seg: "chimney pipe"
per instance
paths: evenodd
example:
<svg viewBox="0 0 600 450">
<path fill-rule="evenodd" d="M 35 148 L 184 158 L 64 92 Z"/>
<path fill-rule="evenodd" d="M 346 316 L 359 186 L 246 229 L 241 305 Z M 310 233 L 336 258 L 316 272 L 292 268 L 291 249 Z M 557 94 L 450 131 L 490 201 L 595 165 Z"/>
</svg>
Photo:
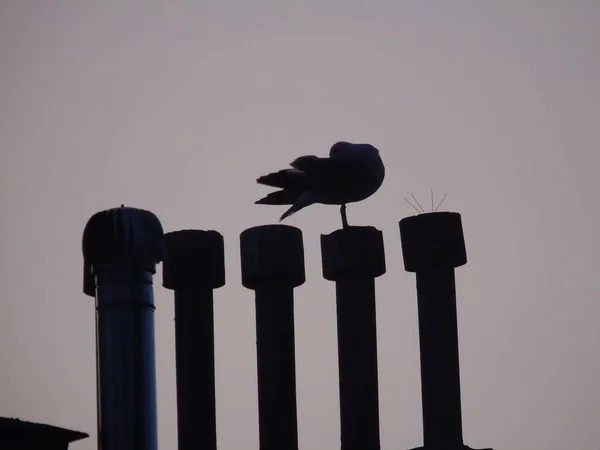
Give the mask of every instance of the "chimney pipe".
<svg viewBox="0 0 600 450">
<path fill-rule="evenodd" d="M 375 292 L 375 279 L 386 272 L 383 239 L 381 231 L 373 227 L 357 227 L 351 226 L 321 237 L 322 260 L 324 279 L 336 282 L 336 298 L 338 345 L 341 445 L 341 450 L 378 450 L 380 446 L 377 351 Z"/>
<path fill-rule="evenodd" d="M 175 311 L 178 442 L 178 450 L 217 450 L 215 385 L 213 292 L 213 290 L 225 285 L 224 244 L 222 235 L 215 231 L 183 230 L 166 233 L 164 238 L 163 287 L 174 290 Z"/>
<path fill-rule="evenodd" d="M 298 228 L 284 225 L 267 225 L 247 229 L 240 235 L 242 280 L 243 286 L 255 291 L 259 420 L 260 450 L 298 450 L 298 445 L 295 370 L 294 305 L 293 289 L 305 282 L 303 243 L 302 234 Z"/>
<path fill-rule="evenodd" d="M 156 264 L 161 258 L 162 227 L 156 216 L 148 211 L 127 207 L 121 207 L 99 212 L 92 216 L 86 225 L 83 235 L 84 279 L 84 293 L 96 297 L 98 428 L 99 450 L 157 450 L 157 425 L 154 332 L 154 309 L 152 279 Z"/>
<path fill-rule="evenodd" d="M 467 263 L 465 244 L 460 214 L 452 212 L 434 212 L 404 218 L 399 223 L 405 270 L 416 273 L 420 348 L 424 445 L 421 449 L 430 450 L 445 448 L 450 449 L 469 449 L 463 442 L 461 406 L 458 336 L 455 279 L 455 269 Z"/>
</svg>

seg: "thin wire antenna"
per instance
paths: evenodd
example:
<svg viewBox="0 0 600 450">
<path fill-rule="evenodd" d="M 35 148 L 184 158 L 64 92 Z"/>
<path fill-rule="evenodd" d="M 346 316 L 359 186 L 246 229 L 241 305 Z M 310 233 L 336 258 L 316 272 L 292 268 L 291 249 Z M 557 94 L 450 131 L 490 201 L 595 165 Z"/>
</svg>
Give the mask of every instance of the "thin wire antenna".
<svg viewBox="0 0 600 450">
<path fill-rule="evenodd" d="M 407 198 L 404 198 L 405 201 L 414 209 L 420 214 L 422 212 L 414 206 Z"/>
<path fill-rule="evenodd" d="M 434 212 L 434 203 L 433 188 L 431 190 L 431 200 L 432 212 Z"/>
<path fill-rule="evenodd" d="M 434 212 L 436 212 L 443 202 L 447 196 L 448 194 L 446 193 L 438 205 L 435 209 Z"/>
<path fill-rule="evenodd" d="M 425 211 L 420 204 L 413 194 L 411 194 L 411 195 L 413 199 L 417 205 L 421 210 L 422 213 L 425 213 Z"/>
</svg>

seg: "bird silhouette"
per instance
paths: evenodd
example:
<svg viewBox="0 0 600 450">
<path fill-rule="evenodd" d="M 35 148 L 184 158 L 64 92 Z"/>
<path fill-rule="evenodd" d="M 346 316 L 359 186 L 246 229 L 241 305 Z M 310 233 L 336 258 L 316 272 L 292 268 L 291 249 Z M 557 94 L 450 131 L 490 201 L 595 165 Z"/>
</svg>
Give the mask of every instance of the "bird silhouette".
<svg viewBox="0 0 600 450">
<path fill-rule="evenodd" d="M 270 205 L 293 205 L 280 217 L 281 221 L 311 204 L 341 205 L 340 211 L 344 228 L 348 227 L 346 204 L 366 199 L 376 192 L 382 184 L 385 176 L 385 169 L 378 150 L 373 145 L 361 143 L 338 142 L 331 147 L 328 157 L 318 157 L 313 155 L 301 156 L 290 163 L 291 169 L 285 169 L 259 177 L 257 183 L 282 189 L 266 196 L 254 203 Z"/>
</svg>

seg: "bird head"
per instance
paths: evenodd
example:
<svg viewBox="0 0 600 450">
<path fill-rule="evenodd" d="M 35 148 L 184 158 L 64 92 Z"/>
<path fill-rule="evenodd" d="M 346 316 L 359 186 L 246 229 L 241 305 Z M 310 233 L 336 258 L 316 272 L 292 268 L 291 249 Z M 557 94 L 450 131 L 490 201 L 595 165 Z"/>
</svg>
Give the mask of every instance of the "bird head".
<svg viewBox="0 0 600 450">
<path fill-rule="evenodd" d="M 372 145 L 364 143 L 352 143 L 341 141 L 336 143 L 331 147 L 329 155 L 331 159 L 353 161 L 358 161 L 365 164 L 379 180 L 383 181 L 385 174 L 385 169 L 378 149 Z"/>
</svg>

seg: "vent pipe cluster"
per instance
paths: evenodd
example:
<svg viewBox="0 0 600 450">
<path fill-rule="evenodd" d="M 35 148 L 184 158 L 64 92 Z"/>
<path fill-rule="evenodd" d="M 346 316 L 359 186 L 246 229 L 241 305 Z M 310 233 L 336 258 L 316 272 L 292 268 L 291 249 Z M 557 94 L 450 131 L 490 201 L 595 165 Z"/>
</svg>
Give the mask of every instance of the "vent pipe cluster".
<svg viewBox="0 0 600 450">
<path fill-rule="evenodd" d="M 224 241 L 217 231 L 183 230 L 164 234 L 159 220 L 151 212 L 125 207 L 95 213 L 86 225 L 83 238 L 84 270 L 84 292 L 96 299 L 98 414 L 99 450 L 157 450 L 157 422 L 155 377 L 153 277 L 157 263 L 163 262 L 163 287 L 174 291 L 176 345 L 178 450 L 217 450 L 213 292 L 225 284 Z M 416 273 L 422 388 L 424 450 L 452 450 L 469 449 L 463 442 L 461 412 L 455 279 L 454 269 L 467 262 L 461 219 L 459 213 L 435 212 L 406 218 L 399 222 L 405 270 Z M 269 225 L 250 228 L 240 234 L 242 284 L 255 295 L 260 450 L 298 450 L 294 322 L 294 289 L 305 282 L 305 264 L 302 232 L 297 228 L 284 225 Z M 368 227 L 349 227 L 321 236 L 323 278 L 335 282 L 338 344 L 341 450 L 380 450 L 377 356 L 375 279 L 386 272 L 382 231 Z"/>
</svg>

